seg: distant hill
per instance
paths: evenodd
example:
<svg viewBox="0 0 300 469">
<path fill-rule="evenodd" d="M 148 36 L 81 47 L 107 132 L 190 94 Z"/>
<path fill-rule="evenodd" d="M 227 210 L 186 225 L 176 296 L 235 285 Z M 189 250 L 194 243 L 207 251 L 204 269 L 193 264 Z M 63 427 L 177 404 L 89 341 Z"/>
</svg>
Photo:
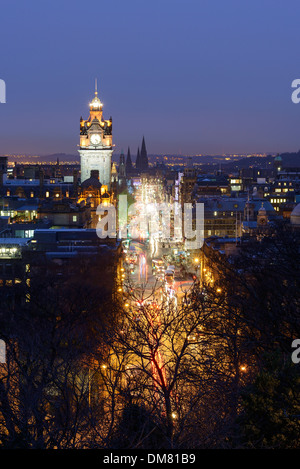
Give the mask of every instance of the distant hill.
<svg viewBox="0 0 300 469">
<path fill-rule="evenodd" d="M 44 155 L 0 155 L 3 156 L 8 156 L 9 163 L 16 162 L 21 164 L 24 163 L 32 164 L 45 163 L 56 163 L 58 158 L 60 163 L 69 163 L 73 162 L 78 164 L 80 160 L 78 155 L 69 154 L 61 153 L 54 153 L 56 154 Z"/>
<path fill-rule="evenodd" d="M 282 159 L 282 166 L 283 168 L 288 167 L 296 168 L 300 167 L 300 150 L 296 153 L 281 153 L 280 155 Z"/>
<path fill-rule="evenodd" d="M 229 162 L 222 165 L 222 169 L 223 168 L 227 171 L 235 171 L 246 168 L 252 167 L 264 169 L 267 169 L 272 167 L 274 162 L 274 157 L 273 155 L 269 155 L 265 157 L 254 156 L 246 157 L 238 160 L 234 162 Z"/>
<path fill-rule="evenodd" d="M 265 168 L 270 167 L 274 159 L 274 155 L 261 156 L 255 155 L 251 156 L 245 155 L 195 155 L 191 156 L 193 164 L 200 165 L 204 171 L 208 166 L 220 167 L 227 171 L 236 171 L 239 169 L 250 167 L 256 167 Z M 11 162 L 35 164 L 40 163 L 56 163 L 58 158 L 60 163 L 79 163 L 80 159 L 78 154 L 55 153 L 47 155 L 0 155 L 9 157 L 8 161 Z M 148 155 L 149 161 L 153 164 L 158 163 L 177 164 L 181 165 L 187 163 L 188 156 L 178 155 L 152 155 Z M 282 167 L 300 167 L 300 151 L 293 153 L 281 153 L 282 161 Z M 119 155 L 113 154 L 113 161 L 119 163 Z M 133 162 L 135 160 L 133 155 Z"/>
</svg>

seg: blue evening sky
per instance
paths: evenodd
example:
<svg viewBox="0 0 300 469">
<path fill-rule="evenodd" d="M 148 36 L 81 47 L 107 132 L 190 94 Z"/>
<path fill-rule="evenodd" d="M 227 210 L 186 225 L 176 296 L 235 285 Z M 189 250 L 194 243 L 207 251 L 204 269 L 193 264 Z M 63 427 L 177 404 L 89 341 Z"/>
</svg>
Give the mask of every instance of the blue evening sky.
<svg viewBox="0 0 300 469">
<path fill-rule="evenodd" d="M 144 135 L 148 153 L 207 154 L 296 151 L 300 148 L 300 104 L 292 104 L 291 97 L 293 80 L 300 77 L 300 4 L 299 0 L 98 0 L 81 1 L 73 0 L 9 0 L 0 4 L 0 78 L 5 80 L 7 88 L 7 103 L 0 105 L 0 154 L 17 153 L 46 154 L 60 152 L 76 154 L 79 137 L 79 118 L 88 116 L 88 103 L 93 98 L 94 78 L 98 78 L 99 97 L 104 103 L 104 118 L 113 117 L 113 136 L 116 154 L 130 146 L 133 157 Z"/>
</svg>

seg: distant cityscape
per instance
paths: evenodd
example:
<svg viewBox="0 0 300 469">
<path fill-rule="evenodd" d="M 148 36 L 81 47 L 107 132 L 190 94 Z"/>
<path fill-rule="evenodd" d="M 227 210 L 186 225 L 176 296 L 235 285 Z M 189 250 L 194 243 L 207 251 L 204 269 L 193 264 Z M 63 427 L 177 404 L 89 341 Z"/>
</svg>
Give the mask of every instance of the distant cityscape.
<svg viewBox="0 0 300 469">
<path fill-rule="evenodd" d="M 173 449 L 299 447 L 299 388 L 298 355 L 292 357 L 291 346 L 300 336 L 299 286 L 300 242 L 300 153 L 233 155 L 148 155 L 145 135 L 135 154 L 129 149 L 114 155 L 112 118 L 105 120 L 96 84 L 87 119 L 80 118 L 79 157 L 60 153 L 43 157 L 30 155 L 1 155 L 0 160 L 0 326 L 0 448 L 84 449 Z M 190 234 L 201 242 L 191 245 Z"/>
</svg>

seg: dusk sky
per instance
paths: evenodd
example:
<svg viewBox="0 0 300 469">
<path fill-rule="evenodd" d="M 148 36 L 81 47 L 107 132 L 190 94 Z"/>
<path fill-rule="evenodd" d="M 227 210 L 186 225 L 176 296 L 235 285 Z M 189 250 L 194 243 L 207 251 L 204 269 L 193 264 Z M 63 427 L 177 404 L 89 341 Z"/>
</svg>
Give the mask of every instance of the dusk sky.
<svg viewBox="0 0 300 469">
<path fill-rule="evenodd" d="M 66 0 L 43 2 L 39 0 L 11 0 L 1 3 L 0 50 L 0 78 L 5 80 L 7 89 L 6 104 L 0 104 L 0 154 L 28 153 L 42 155 L 61 152 L 77 154 L 80 115 L 87 119 L 89 110 L 88 103 L 93 98 L 95 77 L 97 77 L 99 96 L 104 104 L 103 110 L 104 118 L 113 117 L 113 139 L 116 154 L 130 146 L 133 158 L 145 135 L 148 153 L 187 154 L 208 154 L 298 151 L 300 147 L 300 104 L 292 104 L 291 97 L 293 80 L 300 77 L 300 0 L 150 0 L 92 0 L 88 1 Z"/>
</svg>

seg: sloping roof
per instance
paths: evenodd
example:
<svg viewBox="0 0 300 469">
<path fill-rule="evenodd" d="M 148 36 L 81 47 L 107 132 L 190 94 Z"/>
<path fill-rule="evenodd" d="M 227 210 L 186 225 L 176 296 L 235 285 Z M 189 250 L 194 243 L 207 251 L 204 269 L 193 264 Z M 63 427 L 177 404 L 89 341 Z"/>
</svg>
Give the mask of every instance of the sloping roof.
<svg viewBox="0 0 300 469">
<path fill-rule="evenodd" d="M 295 225 L 300 225 L 300 202 L 293 210 L 291 213 L 290 218 L 292 224 Z"/>
</svg>

